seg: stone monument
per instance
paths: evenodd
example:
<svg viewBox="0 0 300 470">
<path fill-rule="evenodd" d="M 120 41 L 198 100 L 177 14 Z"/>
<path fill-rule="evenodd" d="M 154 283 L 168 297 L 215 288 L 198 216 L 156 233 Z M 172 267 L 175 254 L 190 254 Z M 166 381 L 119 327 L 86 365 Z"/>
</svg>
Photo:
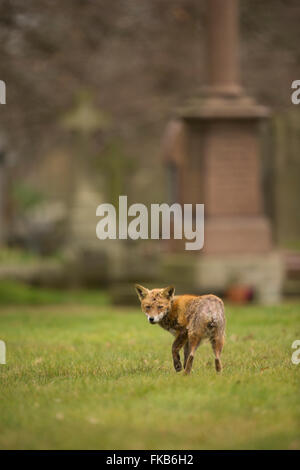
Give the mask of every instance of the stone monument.
<svg viewBox="0 0 300 470">
<path fill-rule="evenodd" d="M 269 110 L 247 95 L 241 86 L 239 80 L 238 41 L 238 0 L 208 0 L 207 5 L 207 84 L 200 96 L 193 99 L 179 110 L 177 120 L 169 124 L 166 135 L 164 147 L 164 157 L 167 168 L 172 168 L 172 173 L 176 174 L 178 203 L 205 203 L 205 239 L 204 248 L 197 257 L 195 272 L 195 282 L 200 290 L 225 290 L 231 282 L 243 283 L 252 286 L 259 300 L 271 303 L 279 300 L 282 278 L 282 265 L 280 255 L 274 250 L 270 223 L 265 214 L 261 179 L 260 160 L 260 122 L 269 117 Z"/>
</svg>

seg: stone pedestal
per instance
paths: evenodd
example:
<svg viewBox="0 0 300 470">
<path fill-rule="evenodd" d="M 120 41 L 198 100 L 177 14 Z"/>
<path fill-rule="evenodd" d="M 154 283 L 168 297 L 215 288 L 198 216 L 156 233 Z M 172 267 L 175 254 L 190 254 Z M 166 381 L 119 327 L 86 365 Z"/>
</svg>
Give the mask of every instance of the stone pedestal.
<svg viewBox="0 0 300 470">
<path fill-rule="evenodd" d="M 182 152 L 182 187 L 181 191 L 184 195 L 184 202 L 198 203 L 203 201 L 205 205 L 205 242 L 204 253 L 259 253 L 269 251 L 272 246 L 270 223 L 265 216 L 262 195 L 260 163 L 260 141 L 259 128 L 260 120 L 268 116 L 268 110 L 257 105 L 247 97 L 236 97 L 218 98 L 208 97 L 204 95 L 202 101 L 196 101 L 180 111 L 183 129 L 185 136 Z"/>
<path fill-rule="evenodd" d="M 252 254 L 239 253 L 223 254 L 201 254 L 190 256 L 185 253 L 165 253 L 161 258 L 161 270 L 158 285 L 165 285 L 172 283 L 175 285 L 177 294 L 183 294 L 190 293 L 202 295 L 202 294 L 213 293 L 223 297 L 225 292 L 233 285 L 239 285 L 246 286 L 254 292 L 254 300 L 264 304 L 275 304 L 279 302 L 281 297 L 281 290 L 284 278 L 284 272 L 281 253 L 272 250 L 262 256 L 260 253 Z"/>
<path fill-rule="evenodd" d="M 196 289 L 202 292 L 217 292 L 222 294 L 231 284 L 234 280 L 238 280 L 239 284 L 248 286 L 253 289 L 255 295 L 254 300 L 258 301 L 263 304 L 275 304 L 279 302 L 281 298 L 281 291 L 284 278 L 284 272 L 281 253 L 274 251 L 267 252 L 263 257 L 260 253 L 254 254 L 204 254 L 198 257 L 196 271 Z"/>
</svg>

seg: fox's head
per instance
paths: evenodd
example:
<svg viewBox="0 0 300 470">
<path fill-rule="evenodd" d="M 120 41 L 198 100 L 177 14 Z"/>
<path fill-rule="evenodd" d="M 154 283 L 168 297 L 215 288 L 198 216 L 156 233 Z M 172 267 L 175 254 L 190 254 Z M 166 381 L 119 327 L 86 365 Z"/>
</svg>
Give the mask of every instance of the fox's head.
<svg viewBox="0 0 300 470">
<path fill-rule="evenodd" d="M 146 314 L 148 321 L 153 324 L 160 322 L 168 313 L 171 309 L 173 299 L 175 291 L 175 287 L 171 286 L 165 288 L 149 290 L 141 285 L 136 284 L 135 289 L 140 300 L 141 304 L 142 311 Z"/>
</svg>

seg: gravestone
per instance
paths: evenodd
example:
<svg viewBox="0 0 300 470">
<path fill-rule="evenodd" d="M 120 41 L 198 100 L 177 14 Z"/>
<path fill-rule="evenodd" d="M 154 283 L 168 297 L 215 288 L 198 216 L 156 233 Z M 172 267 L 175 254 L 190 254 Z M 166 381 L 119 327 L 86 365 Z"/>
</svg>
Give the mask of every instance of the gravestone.
<svg viewBox="0 0 300 470">
<path fill-rule="evenodd" d="M 269 117 L 269 110 L 258 104 L 244 92 L 239 82 L 238 49 L 238 0 L 208 0 L 207 5 L 207 57 L 208 85 L 202 91 L 201 95 L 191 100 L 178 111 L 176 120 L 168 126 L 164 143 L 164 157 L 166 166 L 174 165 L 179 188 L 177 192 L 180 203 L 205 203 L 205 238 L 204 247 L 198 259 L 198 266 L 195 284 L 201 290 L 226 290 L 232 279 L 238 279 L 239 283 L 251 284 L 259 299 L 265 302 L 275 302 L 279 300 L 282 280 L 282 263 L 279 254 L 274 250 L 270 223 L 265 214 L 261 179 L 260 142 L 260 122 Z"/>
</svg>

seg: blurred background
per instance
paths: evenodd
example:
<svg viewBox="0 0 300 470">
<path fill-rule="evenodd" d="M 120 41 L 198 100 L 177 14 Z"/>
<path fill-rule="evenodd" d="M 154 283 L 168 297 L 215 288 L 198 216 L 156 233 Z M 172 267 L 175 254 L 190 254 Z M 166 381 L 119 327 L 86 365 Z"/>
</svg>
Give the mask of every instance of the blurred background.
<svg viewBox="0 0 300 470">
<path fill-rule="evenodd" d="M 83 288 L 104 289 L 115 303 L 125 304 L 135 300 L 132 283 L 137 282 L 151 286 L 175 285 L 178 292 L 201 293 L 211 291 L 238 303 L 252 301 L 275 303 L 283 297 L 300 296 L 300 221 L 298 203 L 300 199 L 300 106 L 291 104 L 292 82 L 300 78 L 299 33 L 300 5 L 297 0 L 281 1 L 240 0 L 238 17 L 237 2 L 229 0 L 223 12 L 219 1 L 189 0 L 133 0 L 108 2 L 104 0 L 26 1 L 2 0 L 0 4 L 0 79 L 6 83 L 6 105 L 0 105 L 0 296 L 17 296 L 16 283 L 36 289 L 52 288 L 69 290 Z M 117 205 L 119 195 L 128 195 L 128 205 L 135 203 L 204 203 L 206 220 L 205 249 L 199 252 L 185 251 L 184 244 L 164 241 L 100 240 L 96 238 L 96 207 L 105 201 Z"/>
</svg>

